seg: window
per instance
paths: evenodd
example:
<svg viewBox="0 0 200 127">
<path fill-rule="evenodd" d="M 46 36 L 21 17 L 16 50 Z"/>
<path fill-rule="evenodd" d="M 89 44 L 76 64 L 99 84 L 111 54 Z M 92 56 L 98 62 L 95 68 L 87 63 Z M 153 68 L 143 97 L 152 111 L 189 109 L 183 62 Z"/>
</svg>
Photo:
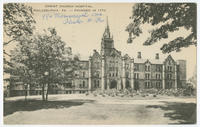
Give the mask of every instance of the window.
<svg viewBox="0 0 200 127">
<path fill-rule="evenodd" d="M 139 73 L 134 73 L 134 77 L 135 79 L 139 79 Z"/>
<path fill-rule="evenodd" d="M 72 84 L 70 83 L 68 83 L 64 85 L 66 88 L 72 88 Z"/>
<path fill-rule="evenodd" d="M 85 77 L 85 72 L 83 72 L 83 77 Z"/>
<path fill-rule="evenodd" d="M 99 84 L 99 80 L 97 80 L 97 87 L 99 88 L 100 87 Z"/>
<path fill-rule="evenodd" d="M 147 68 L 147 71 L 150 71 L 150 66 L 147 66 L 148 70 Z"/>
<path fill-rule="evenodd" d="M 147 71 L 147 65 L 145 65 L 145 71 Z"/>
<path fill-rule="evenodd" d="M 99 77 L 99 72 L 97 72 L 97 77 Z"/>
<path fill-rule="evenodd" d="M 148 88 L 146 89 L 151 88 L 152 88 L 151 82 L 145 82 L 145 88 Z"/>
<path fill-rule="evenodd" d="M 139 64 L 135 64 L 134 69 L 135 71 L 139 71 Z"/>
<path fill-rule="evenodd" d="M 126 64 L 126 69 L 129 69 L 129 64 Z"/>
<path fill-rule="evenodd" d="M 161 74 L 156 74 L 156 79 L 161 79 Z"/>
<path fill-rule="evenodd" d="M 150 65 L 145 65 L 145 71 L 150 71 Z"/>
<path fill-rule="evenodd" d="M 85 86 L 85 81 L 83 81 L 83 89 Z"/>
<path fill-rule="evenodd" d="M 148 73 L 145 74 L 145 79 L 150 79 L 150 74 Z"/>
<path fill-rule="evenodd" d="M 157 89 L 161 89 L 162 87 L 161 82 L 156 82 L 156 87 Z"/>
<path fill-rule="evenodd" d="M 147 82 L 145 82 L 145 88 L 148 88 Z"/>
<path fill-rule="evenodd" d="M 171 65 L 171 61 L 169 59 L 168 64 Z"/>
<path fill-rule="evenodd" d="M 160 72 L 162 70 L 162 66 L 158 65 L 156 65 L 156 71 Z"/>
<path fill-rule="evenodd" d="M 168 79 L 172 79 L 172 74 L 168 74 Z"/>
<path fill-rule="evenodd" d="M 172 72 L 172 66 L 169 66 L 167 67 L 168 71 Z"/>
<path fill-rule="evenodd" d="M 129 76 L 129 73 L 127 71 L 126 73 L 126 78 L 130 77 Z"/>
<path fill-rule="evenodd" d="M 94 88 L 96 88 L 97 87 L 96 80 L 94 80 Z"/>
<path fill-rule="evenodd" d="M 167 89 L 171 89 L 172 87 L 172 82 L 168 82 L 166 87 Z"/>
</svg>

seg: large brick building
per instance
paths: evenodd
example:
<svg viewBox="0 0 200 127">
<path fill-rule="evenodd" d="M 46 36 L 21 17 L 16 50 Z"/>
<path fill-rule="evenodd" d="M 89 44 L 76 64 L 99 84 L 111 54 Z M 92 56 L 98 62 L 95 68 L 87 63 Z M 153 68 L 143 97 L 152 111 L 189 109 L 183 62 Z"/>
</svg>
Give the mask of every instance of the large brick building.
<svg viewBox="0 0 200 127">
<path fill-rule="evenodd" d="M 99 54 L 95 49 L 91 57 L 90 56 L 88 61 L 80 61 L 80 69 L 75 72 L 74 77 L 76 78 L 71 79 L 68 83 L 58 84 L 53 85 L 51 89 L 50 94 L 63 94 L 80 93 L 84 93 L 88 91 L 93 91 L 97 89 L 103 89 L 101 90 L 110 89 L 114 89 L 112 88 L 118 89 L 131 88 L 137 90 L 153 88 L 160 89 L 175 89 L 183 87 L 186 85 L 186 60 L 179 60 L 175 61 L 170 54 L 166 59 L 160 59 L 158 53 L 156 54 L 154 59 L 142 59 L 142 53 L 138 52 L 137 58 L 132 58 L 127 54 L 122 56 L 121 52 L 114 48 L 114 41 L 111 35 L 108 23 L 103 34 L 101 42 L 101 50 Z M 41 94 L 41 89 L 37 88 L 27 90 L 32 94 Z M 23 94 L 19 91 L 25 90 L 23 88 L 17 89 L 13 88 L 14 95 L 19 95 Z"/>
<path fill-rule="evenodd" d="M 78 88 L 81 88 L 92 91 L 96 89 L 101 88 L 102 90 L 115 88 L 117 89 L 132 88 L 136 90 L 152 88 L 163 89 L 176 89 L 185 86 L 186 82 L 186 60 L 179 60 L 175 61 L 170 54 L 166 59 L 160 59 L 158 52 L 155 56 L 155 59 L 143 59 L 141 52 L 138 52 L 137 58 L 132 58 L 126 54 L 126 55 L 122 56 L 121 52 L 114 48 L 114 41 L 111 35 L 110 30 L 108 24 L 103 34 L 101 42 L 101 49 L 100 53 L 95 50 L 91 57 L 90 55 L 89 61 L 82 61 L 79 63 L 83 65 L 83 69 L 77 71 L 76 74 L 77 78 L 73 79 L 73 85 Z"/>
</svg>

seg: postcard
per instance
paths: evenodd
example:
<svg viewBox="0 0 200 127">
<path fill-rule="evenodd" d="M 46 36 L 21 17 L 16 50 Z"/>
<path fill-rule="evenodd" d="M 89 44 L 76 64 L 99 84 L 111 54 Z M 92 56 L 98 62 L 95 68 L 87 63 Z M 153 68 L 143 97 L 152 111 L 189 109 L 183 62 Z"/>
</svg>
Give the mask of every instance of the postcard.
<svg viewBox="0 0 200 127">
<path fill-rule="evenodd" d="M 169 125 L 174 124 L 178 125 L 193 124 L 197 124 L 197 102 L 196 98 L 197 90 L 197 3 L 186 2 L 182 3 L 118 3 L 114 2 L 108 3 L 41 3 L 14 3 L 3 3 L 3 94 L 3 119 L 4 125 L 83 125 Z"/>
</svg>

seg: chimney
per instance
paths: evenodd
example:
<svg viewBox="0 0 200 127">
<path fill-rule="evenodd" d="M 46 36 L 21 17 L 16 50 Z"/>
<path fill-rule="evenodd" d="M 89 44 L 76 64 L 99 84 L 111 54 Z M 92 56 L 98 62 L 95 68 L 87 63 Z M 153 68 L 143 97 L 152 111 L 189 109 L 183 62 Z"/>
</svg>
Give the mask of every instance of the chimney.
<svg viewBox="0 0 200 127">
<path fill-rule="evenodd" d="M 138 54 L 137 58 L 140 59 L 141 59 L 141 52 L 138 52 Z"/>
<path fill-rule="evenodd" d="M 93 52 L 96 53 L 98 51 L 94 49 Z"/>
<path fill-rule="evenodd" d="M 155 59 L 159 59 L 159 53 L 156 53 Z"/>
</svg>

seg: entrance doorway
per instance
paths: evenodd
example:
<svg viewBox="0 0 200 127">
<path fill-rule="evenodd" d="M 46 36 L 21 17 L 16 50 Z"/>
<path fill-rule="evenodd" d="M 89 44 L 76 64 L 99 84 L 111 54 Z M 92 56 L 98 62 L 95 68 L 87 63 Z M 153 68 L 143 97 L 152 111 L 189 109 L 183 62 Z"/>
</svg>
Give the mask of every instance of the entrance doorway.
<svg viewBox="0 0 200 127">
<path fill-rule="evenodd" d="M 136 81 L 134 83 L 134 88 L 136 91 L 139 90 L 139 83 L 140 82 Z"/>
<path fill-rule="evenodd" d="M 116 80 L 112 80 L 110 85 L 110 89 L 116 89 L 117 87 L 117 81 Z"/>
</svg>

